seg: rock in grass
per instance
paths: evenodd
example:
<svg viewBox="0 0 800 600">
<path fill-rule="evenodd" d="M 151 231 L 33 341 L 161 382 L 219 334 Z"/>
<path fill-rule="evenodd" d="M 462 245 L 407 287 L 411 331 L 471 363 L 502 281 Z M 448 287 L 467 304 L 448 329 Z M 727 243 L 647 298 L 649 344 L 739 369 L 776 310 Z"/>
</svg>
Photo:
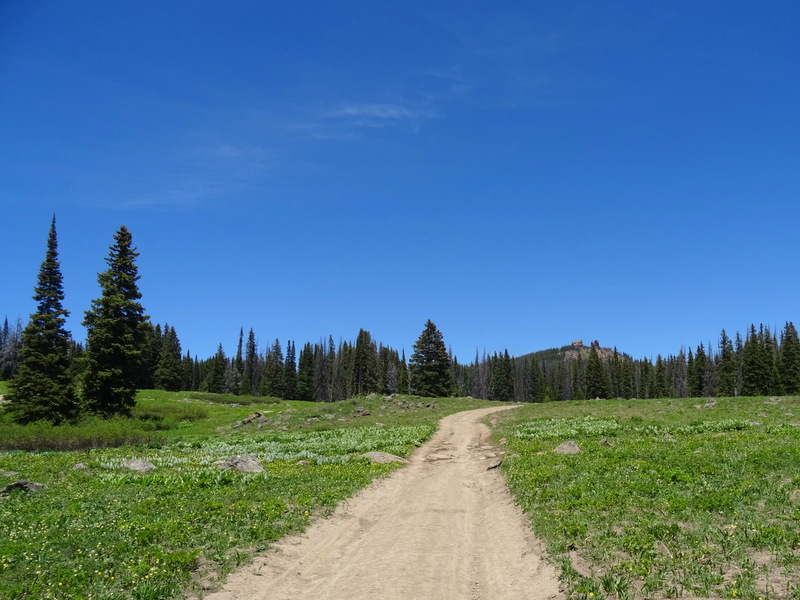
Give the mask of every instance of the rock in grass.
<svg viewBox="0 0 800 600">
<path fill-rule="evenodd" d="M 150 462 L 146 460 L 140 459 L 128 459 L 123 463 L 123 467 L 136 472 L 147 472 L 151 471 L 156 470 L 156 466 Z"/>
<path fill-rule="evenodd" d="M 252 455 L 235 455 L 226 461 L 222 461 L 215 463 L 219 469 L 253 473 L 259 473 L 264 471 L 264 468 L 260 462 Z"/>
<path fill-rule="evenodd" d="M 1 473 L 0 474 L 1 475 L 5 477 L 13 477 L 17 475 L 18 473 L 15 471 L 5 471 Z"/>
<path fill-rule="evenodd" d="M 44 484 L 32 482 L 25 480 L 19 480 L 1 488 L 0 489 L 0 495 L 4 495 L 9 493 L 14 490 L 21 490 L 27 492 L 39 491 L 45 488 Z"/>
<path fill-rule="evenodd" d="M 77 470 L 88 469 L 88 467 L 86 464 L 82 463 L 77 463 L 79 464 L 75 464 L 72 468 L 73 470 Z"/>
<path fill-rule="evenodd" d="M 564 442 L 555 448 L 553 451 L 558 454 L 577 454 L 582 453 L 577 443 L 571 440 Z"/>
<path fill-rule="evenodd" d="M 407 463 L 410 461 L 395 455 L 384 452 L 375 451 L 373 452 L 369 452 L 359 455 L 358 458 L 368 458 L 372 464 L 373 463 L 387 464 L 396 462 Z"/>
</svg>

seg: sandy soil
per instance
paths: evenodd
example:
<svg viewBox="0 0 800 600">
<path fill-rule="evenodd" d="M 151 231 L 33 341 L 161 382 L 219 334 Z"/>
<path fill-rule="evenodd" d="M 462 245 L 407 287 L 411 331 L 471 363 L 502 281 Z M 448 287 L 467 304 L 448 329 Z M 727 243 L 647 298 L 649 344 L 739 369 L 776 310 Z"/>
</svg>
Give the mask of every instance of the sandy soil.
<svg viewBox="0 0 800 600">
<path fill-rule="evenodd" d="M 497 464 L 498 449 L 491 446 L 490 431 L 478 421 L 498 408 L 462 412 L 443 419 L 435 436 L 411 455 L 411 463 L 339 506 L 330 518 L 318 521 L 302 536 L 284 539 L 271 550 L 231 576 L 221 591 L 207 595 L 206 600 L 294 600 L 300 598 L 337 600 L 380 599 L 424 600 L 549 599 L 561 597 L 555 570 L 541 559 L 541 546 L 532 535 L 522 512 L 514 505 L 498 469 L 487 468 Z"/>
</svg>

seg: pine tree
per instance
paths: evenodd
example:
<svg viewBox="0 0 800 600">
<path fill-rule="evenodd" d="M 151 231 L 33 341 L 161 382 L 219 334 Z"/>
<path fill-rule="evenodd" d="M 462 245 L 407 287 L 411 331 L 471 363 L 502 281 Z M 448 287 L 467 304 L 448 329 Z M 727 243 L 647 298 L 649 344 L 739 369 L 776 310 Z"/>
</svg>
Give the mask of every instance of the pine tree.
<svg viewBox="0 0 800 600">
<path fill-rule="evenodd" d="M 256 340 L 252 327 L 249 332 L 245 350 L 244 368 L 240 388 L 240 393 L 246 395 L 255 395 L 258 391 L 260 387 L 260 382 L 258 364 L 259 360 Z"/>
<path fill-rule="evenodd" d="M 261 395 L 280 398 L 284 398 L 285 391 L 284 382 L 284 357 L 281 345 L 277 337 L 267 355 L 265 367 L 261 385 Z"/>
<path fill-rule="evenodd" d="M 586 368 L 586 394 L 588 398 L 598 398 L 605 399 L 610 397 L 610 379 L 602 360 L 599 355 L 596 346 L 593 344 L 590 351 Z"/>
<path fill-rule="evenodd" d="M 497 401 L 514 401 L 514 379 L 513 362 L 506 348 L 504 354 L 495 354 L 492 358 L 490 368 L 490 390 L 489 399 Z"/>
<path fill-rule="evenodd" d="M 314 346 L 308 341 L 301 350 L 299 355 L 298 362 L 297 382 L 296 395 L 298 400 L 309 401 L 314 401 L 314 373 L 315 369 L 314 356 Z"/>
<path fill-rule="evenodd" d="M 141 296 L 137 284 L 139 277 L 135 261 L 139 254 L 132 245 L 132 236 L 123 224 L 114 236 L 115 241 L 107 258 L 108 270 L 97 275 L 101 290 L 101 297 L 93 300 L 91 309 L 86 311 L 83 323 L 87 328 L 86 372 L 84 378 L 84 399 L 91 410 L 106 417 L 119 414 L 128 415 L 135 404 L 135 398 L 142 354 L 145 342 L 145 324 L 148 319 L 140 302 Z"/>
<path fill-rule="evenodd" d="M 201 387 L 205 391 L 212 393 L 224 393 L 226 381 L 225 380 L 229 362 L 224 351 L 222 344 L 220 342 L 216 354 L 208 361 L 206 373 Z"/>
<path fill-rule="evenodd" d="M 758 333 L 752 323 L 748 337 L 744 344 L 742 355 L 742 371 L 743 375 L 742 392 L 744 396 L 757 396 L 767 394 L 770 386 L 770 379 L 772 367 L 772 362 L 765 340 L 763 323 Z"/>
<path fill-rule="evenodd" d="M 291 400 L 297 399 L 297 372 L 296 351 L 295 342 L 291 340 L 287 342 L 285 361 L 284 364 L 284 398 Z"/>
<path fill-rule="evenodd" d="M 800 394 L 800 341 L 797 330 L 792 322 L 787 322 L 781 336 L 781 344 L 780 351 L 781 355 L 782 381 L 784 389 L 784 393 L 788 395 L 796 395 Z"/>
<path fill-rule="evenodd" d="M 27 423 L 39 420 L 48 420 L 56 424 L 76 419 L 79 412 L 79 404 L 75 394 L 70 371 L 70 333 L 64 328 L 68 312 L 63 307 L 63 281 L 58 258 L 55 215 L 51 223 L 45 259 L 41 265 L 33 299 L 38 303 L 36 313 L 32 314 L 29 323 L 22 332 L 18 371 L 11 380 L 8 398 L 10 404 L 8 409 L 16 423 Z M 6 321 L 4 337 L 8 337 Z"/>
<path fill-rule="evenodd" d="M 414 346 L 414 351 L 411 357 L 409 366 L 411 391 L 414 395 L 433 397 L 441 397 L 450 395 L 453 383 L 450 358 L 443 340 L 443 336 L 432 321 L 428 320 L 422 333 Z"/>
<path fill-rule="evenodd" d="M 704 347 L 702 343 L 697 347 L 697 351 L 694 358 L 693 365 L 689 373 L 689 392 L 691 397 L 699 397 L 704 395 L 707 370 L 707 357 Z M 691 360 L 691 352 L 690 357 Z"/>
<path fill-rule="evenodd" d="M 155 382 L 158 388 L 170 391 L 180 391 L 183 378 L 182 359 L 182 350 L 175 328 L 165 324 L 161 341 L 161 347 L 159 353 L 158 365 L 155 372 Z"/>
<path fill-rule="evenodd" d="M 723 328 L 720 335 L 719 348 L 719 353 L 717 358 L 718 372 L 718 381 L 717 392 L 719 396 L 726 397 L 733 397 L 736 393 L 736 358 L 733 343 Z"/>
<path fill-rule="evenodd" d="M 368 331 L 360 329 L 356 342 L 353 358 L 352 379 L 351 389 L 353 395 L 360 395 L 377 391 L 378 367 L 378 357 L 376 345 Z"/>
</svg>

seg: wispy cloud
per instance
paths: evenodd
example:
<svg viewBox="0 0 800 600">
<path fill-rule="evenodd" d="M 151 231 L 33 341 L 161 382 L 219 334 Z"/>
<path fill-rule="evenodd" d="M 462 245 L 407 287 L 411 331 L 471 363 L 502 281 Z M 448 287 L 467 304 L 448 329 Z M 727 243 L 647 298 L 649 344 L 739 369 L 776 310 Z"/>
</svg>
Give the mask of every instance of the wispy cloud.
<svg viewBox="0 0 800 600">
<path fill-rule="evenodd" d="M 420 121 L 437 117 L 438 115 L 432 109 L 421 107 L 416 107 L 395 103 L 346 103 L 336 109 L 330 110 L 323 115 L 328 123 L 335 123 L 345 127 L 358 128 L 385 128 L 383 127 L 409 125 L 416 128 Z"/>
</svg>

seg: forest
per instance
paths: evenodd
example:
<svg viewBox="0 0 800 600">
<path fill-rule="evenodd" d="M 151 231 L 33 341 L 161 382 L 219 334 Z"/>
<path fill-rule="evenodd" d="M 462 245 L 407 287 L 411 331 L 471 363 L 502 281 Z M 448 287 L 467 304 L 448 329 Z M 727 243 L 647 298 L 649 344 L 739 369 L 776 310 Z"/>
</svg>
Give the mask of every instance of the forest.
<svg viewBox="0 0 800 600">
<path fill-rule="evenodd" d="M 506 351 L 478 355 L 469 363 L 462 363 L 446 349 L 443 335 L 429 319 L 414 347 L 414 353 L 407 361 L 405 353 L 384 345 L 362 328 L 354 341 L 335 340 L 331 335 L 315 342 L 275 341 L 263 347 L 252 329 L 239 331 L 236 352 L 227 355 L 221 342 L 214 356 L 199 358 L 183 351 L 177 331 L 168 323 L 152 325 L 140 301 L 136 252 L 130 232 L 123 226 L 117 233 L 108 258 L 109 270 L 97 276 L 102 293 L 86 313 L 87 340 L 78 342 L 64 329 L 65 315 L 54 216 L 34 298 L 39 304 L 26 326 L 19 320 L 12 326 L 6 318 L 0 331 L 0 380 L 11 381 L 11 411 L 19 422 L 73 420 L 86 408 L 99 415 L 127 414 L 139 388 L 267 396 L 290 400 L 337 402 L 353 396 L 372 394 L 414 394 L 422 396 L 460 396 L 501 401 L 528 402 L 566 401 L 576 399 L 691 397 L 719 397 L 800 394 L 800 341 L 794 324 L 788 321 L 779 333 L 762 324 L 730 337 L 723 329 L 717 341 L 662 357 L 637 359 L 593 341 L 588 348 L 582 342 L 516 357 Z"/>
</svg>

